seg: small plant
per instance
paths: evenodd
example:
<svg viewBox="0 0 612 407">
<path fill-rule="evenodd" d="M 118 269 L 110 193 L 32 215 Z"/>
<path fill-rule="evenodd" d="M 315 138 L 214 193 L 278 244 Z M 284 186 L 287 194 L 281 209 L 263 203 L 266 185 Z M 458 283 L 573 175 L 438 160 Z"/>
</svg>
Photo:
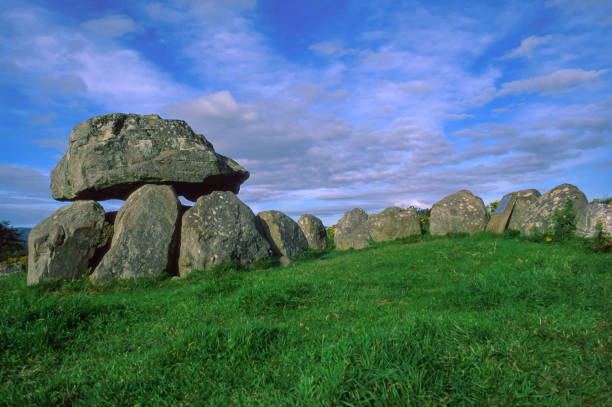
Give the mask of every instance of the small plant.
<svg viewBox="0 0 612 407">
<path fill-rule="evenodd" d="M 497 200 L 490 203 L 486 206 L 487 216 L 490 220 L 491 217 L 498 207 L 500 203 L 501 202 Z"/>
<path fill-rule="evenodd" d="M 335 248 L 335 243 L 334 239 L 336 230 L 336 224 L 332 226 L 326 228 L 327 243 L 327 247 L 331 248 Z"/>
<path fill-rule="evenodd" d="M 431 208 L 422 209 L 418 208 L 415 208 L 420 221 L 421 231 L 423 235 L 429 234 L 429 228 L 431 213 Z"/>
<path fill-rule="evenodd" d="M 593 239 L 593 252 L 608 252 L 612 251 L 612 240 L 603 229 L 603 224 L 601 221 L 597 221 L 596 227 L 598 231 Z"/>
<path fill-rule="evenodd" d="M 576 229 L 574 205 L 574 201 L 568 198 L 564 208 L 555 212 L 554 219 L 554 227 L 551 239 L 559 242 L 566 241 L 572 238 Z"/>
</svg>

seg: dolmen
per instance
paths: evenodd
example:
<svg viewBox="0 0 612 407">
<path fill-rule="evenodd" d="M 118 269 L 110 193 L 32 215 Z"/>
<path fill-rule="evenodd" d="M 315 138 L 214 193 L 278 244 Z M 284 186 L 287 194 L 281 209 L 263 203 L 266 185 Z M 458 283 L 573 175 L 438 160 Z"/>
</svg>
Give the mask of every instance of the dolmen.
<svg viewBox="0 0 612 407">
<path fill-rule="evenodd" d="M 124 279 L 154 276 L 167 273 L 184 276 L 194 269 L 205 270 L 221 262 L 236 260 L 244 266 L 273 255 L 295 256 L 309 247 L 305 234 L 295 221 L 280 212 L 269 219 L 268 215 L 257 216 L 236 196 L 242 183 L 248 179 L 249 172 L 232 159 L 216 153 L 212 145 L 203 135 L 197 134 L 183 120 L 165 120 L 156 115 L 143 115 L 116 113 L 91 118 L 75 126 L 70 135 L 68 151 L 51 173 L 51 194 L 58 201 L 73 201 L 33 227 L 28 240 L 29 251 L 27 285 L 62 279 L 79 279 L 87 275 L 92 283 L 99 284 L 118 278 Z M 120 199 L 125 201 L 118 212 L 105 212 L 99 201 Z M 185 208 L 179 200 L 180 195 L 196 204 Z"/>
</svg>

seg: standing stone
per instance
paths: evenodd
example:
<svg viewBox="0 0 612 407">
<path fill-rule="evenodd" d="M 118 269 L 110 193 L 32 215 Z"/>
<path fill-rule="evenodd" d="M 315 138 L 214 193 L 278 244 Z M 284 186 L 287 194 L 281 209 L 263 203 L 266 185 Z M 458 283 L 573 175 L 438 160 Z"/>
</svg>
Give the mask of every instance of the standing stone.
<svg viewBox="0 0 612 407">
<path fill-rule="evenodd" d="M 327 235 L 323 223 L 319 218 L 309 214 L 305 214 L 300 217 L 298 221 L 298 225 L 304 234 L 308 243 L 308 248 L 318 250 L 327 248 Z"/>
<path fill-rule="evenodd" d="M 369 246 L 369 240 L 372 238 L 369 232 L 368 215 L 362 208 L 356 208 L 346 212 L 338 222 L 334 239 L 336 248 L 337 250 L 360 249 Z"/>
<path fill-rule="evenodd" d="M 24 264 L 18 263 L 2 263 L 4 264 L 0 264 L 0 276 L 5 276 L 24 271 Z"/>
<path fill-rule="evenodd" d="M 104 210 L 101 205 L 94 201 L 78 201 L 60 209 L 34 227 L 29 234 L 28 243 L 28 265 L 27 284 L 31 285 L 47 281 L 62 279 L 78 279 L 87 272 L 96 249 L 99 244 L 105 217 Z"/>
<path fill-rule="evenodd" d="M 421 230 L 419 218 L 414 208 L 403 209 L 398 207 L 390 207 L 377 214 L 369 215 L 368 220 L 369 233 L 373 240 L 378 242 L 394 240 L 400 238 L 421 234 Z"/>
<path fill-rule="evenodd" d="M 535 189 L 527 189 L 510 193 L 515 197 L 515 203 L 506 229 L 515 230 L 520 230 L 523 222 L 524 222 L 529 206 L 536 201 L 541 195 L 539 191 Z"/>
<path fill-rule="evenodd" d="M 587 199 L 583 192 L 573 185 L 569 184 L 562 184 L 549 191 L 540 197 L 537 201 L 530 205 L 526 212 L 525 217 L 520 229 L 521 235 L 532 236 L 535 232 L 544 234 L 554 229 L 554 216 L 556 212 L 565 208 L 568 199 L 573 200 L 575 213 L 579 213 L 587 204 Z"/>
<path fill-rule="evenodd" d="M 227 191 L 223 192 L 216 191 L 197 199 L 196 205 L 186 211 L 182 217 L 181 240 L 179 260 L 179 273 L 182 278 L 193 270 L 206 270 L 216 264 L 232 260 L 236 260 L 245 265 L 269 257 L 271 253 L 270 245 L 258 220 L 249 207 L 231 192 Z"/>
<path fill-rule="evenodd" d="M 289 257 L 296 257 L 300 252 L 308 249 L 308 242 L 303 232 L 295 221 L 280 211 L 273 210 L 261 212 L 257 215 L 261 222 L 264 231 L 270 245 L 276 254 Z"/>
<path fill-rule="evenodd" d="M 576 214 L 576 236 L 595 238 L 599 232 L 598 223 L 601 224 L 602 233 L 612 237 L 612 205 L 603 203 L 588 203 L 582 210 L 578 210 Z"/>
<path fill-rule="evenodd" d="M 85 199 L 126 199 L 133 191 L 146 184 L 165 184 L 173 186 L 177 194 L 194 201 L 200 196 L 215 190 L 239 191 L 240 186 L 249 176 L 249 172 L 232 160 L 216 153 L 212 145 L 201 135 L 194 133 L 186 122 L 179 120 L 165 120 L 156 115 L 141 115 L 117 113 L 94 117 L 75 126 L 70 135 L 68 151 L 51 173 L 51 190 L 53 198 L 61 201 Z"/>
<path fill-rule="evenodd" d="M 505 230 L 508 223 L 514 207 L 516 201 L 516 197 L 512 193 L 504 196 L 495 211 L 491 216 L 487 224 L 487 231 L 494 233 L 503 233 Z"/>
<path fill-rule="evenodd" d="M 469 190 L 462 190 L 454 194 L 448 196 L 433 205 L 431 210 L 430 227 L 430 233 L 433 235 L 444 235 L 448 233 L 466 233 L 473 234 L 485 229 L 487 222 L 487 218 L 485 206 L 481 198 L 474 195 Z"/>
<path fill-rule="evenodd" d="M 110 248 L 90 278 L 93 283 L 98 284 L 117 278 L 124 279 L 155 276 L 165 272 L 174 273 L 175 264 L 180 204 L 172 187 L 165 185 L 145 185 L 130 195 L 117 213 L 114 225 L 114 232 Z"/>
</svg>

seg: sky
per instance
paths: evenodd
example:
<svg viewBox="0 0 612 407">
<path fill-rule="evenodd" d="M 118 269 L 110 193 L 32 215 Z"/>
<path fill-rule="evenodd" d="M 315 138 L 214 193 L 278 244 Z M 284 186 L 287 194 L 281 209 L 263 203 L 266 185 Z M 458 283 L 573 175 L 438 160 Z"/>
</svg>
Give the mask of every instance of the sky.
<svg viewBox="0 0 612 407">
<path fill-rule="evenodd" d="M 0 219 L 25 228 L 36 224 L 67 203 L 51 199 L 49 174 L 65 153 L 73 126 L 96 115 L 117 112 L 160 115 L 164 119 L 183 119 L 212 143 L 218 153 L 231 157 L 251 172 L 238 196 L 256 212 L 277 209 L 295 218 L 310 212 L 331 226 L 348 210 L 358 207 L 375 213 L 389 206 L 428 207 L 448 195 L 466 188 L 482 198 L 486 204 L 518 189 L 535 188 L 543 193 L 564 182 L 578 186 L 590 200 L 612 196 L 612 4 L 607 0 L 492 1 L 206 0 L 136 1 L 94 0 L 30 1 L 8 0 L 0 14 Z M 117 209 L 122 202 L 102 202 L 107 210 Z"/>
</svg>

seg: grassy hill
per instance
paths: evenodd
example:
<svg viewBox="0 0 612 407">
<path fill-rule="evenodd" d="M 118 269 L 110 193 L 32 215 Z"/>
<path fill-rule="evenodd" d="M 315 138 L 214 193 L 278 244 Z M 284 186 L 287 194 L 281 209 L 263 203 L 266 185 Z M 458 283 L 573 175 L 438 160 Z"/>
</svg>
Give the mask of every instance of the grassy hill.
<svg viewBox="0 0 612 407">
<path fill-rule="evenodd" d="M 537 243 L 482 234 L 470 237 L 407 240 L 375 245 L 364 250 L 309 252 L 291 266 L 241 271 L 228 264 L 207 272 L 192 272 L 186 279 L 163 278 L 115 282 L 101 288 L 88 285 L 87 280 L 26 288 L 24 274 L 0 279 L 0 405 L 262 405 L 348 405 L 543 405 L 609 406 L 612 379 L 611 358 L 612 340 L 611 317 L 612 254 L 592 253 L 584 243 Z"/>
</svg>

